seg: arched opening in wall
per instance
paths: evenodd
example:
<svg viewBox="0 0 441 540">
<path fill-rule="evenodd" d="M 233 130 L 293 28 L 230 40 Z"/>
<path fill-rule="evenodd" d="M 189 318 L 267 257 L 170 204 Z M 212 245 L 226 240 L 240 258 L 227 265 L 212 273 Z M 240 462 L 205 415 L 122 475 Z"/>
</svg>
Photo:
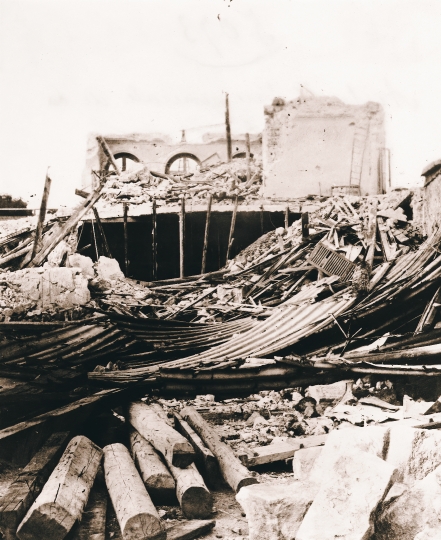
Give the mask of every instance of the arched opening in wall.
<svg viewBox="0 0 441 540">
<path fill-rule="evenodd" d="M 240 152 L 235 154 L 231 157 L 234 159 L 242 158 L 246 158 L 246 152 Z M 250 153 L 250 158 L 253 158 L 254 156 L 254 154 L 252 153 Z"/>
<path fill-rule="evenodd" d="M 114 154 L 114 158 L 119 168 L 123 172 L 127 171 L 129 172 L 134 169 L 136 163 L 139 163 L 140 161 L 136 156 L 130 153 L 124 152 Z M 109 162 L 106 166 L 106 171 L 112 171 L 113 167 Z"/>
<path fill-rule="evenodd" d="M 197 172 L 201 165 L 201 161 L 194 154 L 188 153 L 180 153 L 170 158 L 166 165 L 165 170 L 165 174 L 178 175 L 183 175 Z"/>
</svg>

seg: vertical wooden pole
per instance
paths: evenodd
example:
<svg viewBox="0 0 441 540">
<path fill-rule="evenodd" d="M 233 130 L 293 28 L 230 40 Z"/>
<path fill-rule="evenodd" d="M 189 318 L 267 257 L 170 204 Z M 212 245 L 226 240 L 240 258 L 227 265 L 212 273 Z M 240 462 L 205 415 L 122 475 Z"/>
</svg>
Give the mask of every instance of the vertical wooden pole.
<svg viewBox="0 0 441 540">
<path fill-rule="evenodd" d="M 107 144 L 103 136 L 97 136 L 96 138 L 102 149 L 104 153 L 114 168 L 116 173 L 120 176 L 121 172 L 110 149 Z"/>
<path fill-rule="evenodd" d="M 261 235 L 265 234 L 264 233 L 264 207 L 265 206 L 261 205 L 260 210 L 260 217 L 261 231 Z"/>
<path fill-rule="evenodd" d="M 185 262 L 185 255 L 184 251 L 185 245 L 185 198 L 183 195 L 181 198 L 181 205 L 179 217 L 179 230 L 180 252 L 180 277 L 183 278 L 185 274 L 184 266 Z"/>
<path fill-rule="evenodd" d="M 309 237 L 309 216 L 308 212 L 305 212 L 301 214 L 302 228 L 302 240 L 307 240 Z"/>
<path fill-rule="evenodd" d="M 125 272 L 125 276 L 128 277 L 129 264 L 128 253 L 128 229 L 127 225 L 128 217 L 128 205 L 127 203 L 123 203 L 124 229 L 124 250 Z"/>
<path fill-rule="evenodd" d="M 228 263 L 230 252 L 234 239 L 233 235 L 234 235 L 235 226 L 237 214 L 238 204 L 238 196 L 236 195 L 230 228 L 226 258 L 226 263 Z"/>
<path fill-rule="evenodd" d="M 230 162 L 232 158 L 232 151 L 231 130 L 230 122 L 229 105 L 229 95 L 230 94 L 226 93 L 226 107 L 225 116 L 226 132 L 227 146 L 227 150 L 228 162 Z"/>
<path fill-rule="evenodd" d="M 289 227 L 289 206 L 286 206 L 285 211 L 285 229 L 286 231 Z"/>
<path fill-rule="evenodd" d="M 206 271 L 206 264 L 208 244 L 209 232 L 211 216 L 212 194 L 210 194 L 208 200 L 207 212 L 206 219 L 204 239 L 202 258 L 201 272 L 203 275 Z"/>
<path fill-rule="evenodd" d="M 103 246 L 104 253 L 106 257 L 112 258 L 112 256 L 110 250 L 104 231 L 97 209 L 96 210 L 95 205 L 92 209 L 94 213 L 95 219 L 101 238 Z"/>
<path fill-rule="evenodd" d="M 371 203 L 369 207 L 368 214 L 368 221 L 366 234 L 365 239 L 368 249 L 365 261 L 370 265 L 370 270 L 372 271 L 374 259 L 376 242 L 377 222 L 377 210 L 378 200 L 374 199 Z"/>
<path fill-rule="evenodd" d="M 246 133 L 246 150 L 247 170 L 247 185 L 250 180 L 251 176 L 251 171 L 250 167 L 251 155 L 250 140 L 249 133 Z"/>
<path fill-rule="evenodd" d="M 31 259 L 33 259 L 40 247 L 42 235 L 47 208 L 47 204 L 50 191 L 51 184 L 51 180 L 47 174 L 46 176 L 43 194 L 40 207 L 40 211 L 37 225 Z"/>
<path fill-rule="evenodd" d="M 157 212 L 156 199 L 153 199 L 152 204 L 152 279 L 155 280 L 157 279 Z"/>
</svg>

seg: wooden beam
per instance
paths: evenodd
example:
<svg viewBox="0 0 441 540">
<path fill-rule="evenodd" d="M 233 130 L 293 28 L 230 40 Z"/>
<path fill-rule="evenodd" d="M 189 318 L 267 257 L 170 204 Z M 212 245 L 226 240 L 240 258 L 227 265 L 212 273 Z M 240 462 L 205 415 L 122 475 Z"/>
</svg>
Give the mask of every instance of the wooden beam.
<svg viewBox="0 0 441 540">
<path fill-rule="evenodd" d="M 157 278 L 158 265 L 157 260 L 157 210 L 156 199 L 153 199 L 152 204 L 152 280 L 156 280 Z"/>
<path fill-rule="evenodd" d="M 236 194 L 235 201 L 232 216 L 228 241 L 227 251 L 226 258 L 226 264 L 228 263 L 230 252 L 234 239 L 233 235 L 234 235 L 236 221 L 238 205 L 238 197 Z"/>
<path fill-rule="evenodd" d="M 127 420 L 140 434 L 158 450 L 165 459 L 167 463 L 179 467 L 186 467 L 194 461 L 195 453 L 189 442 L 181 435 L 166 423 L 147 405 L 141 401 L 130 403 L 127 412 Z"/>
<path fill-rule="evenodd" d="M 289 215 L 290 209 L 289 211 L 289 206 L 286 206 L 285 211 L 285 221 L 284 226 L 285 224 L 285 229 L 286 231 L 289 227 Z"/>
<path fill-rule="evenodd" d="M 187 421 L 190 425 L 198 434 L 215 456 L 217 458 L 223 477 L 236 493 L 244 486 L 257 483 L 258 481 L 240 462 L 230 447 L 223 443 L 217 434 L 193 407 L 185 407 L 181 412 L 182 418 Z"/>
<path fill-rule="evenodd" d="M 114 168 L 116 172 L 117 176 L 121 174 L 121 172 L 111 151 L 105 140 L 103 136 L 97 136 L 96 139 L 100 145 L 102 149 L 103 152 L 110 162 Z"/>
<path fill-rule="evenodd" d="M 251 168 L 250 170 L 251 155 L 250 140 L 249 133 L 246 133 L 245 138 L 246 136 L 246 150 L 247 170 L 247 178 L 246 182 L 249 183 L 251 178 Z"/>
<path fill-rule="evenodd" d="M 148 494 L 126 447 L 119 443 L 104 446 L 104 467 L 106 484 L 124 540 L 166 540 L 166 533 L 155 507 Z"/>
<path fill-rule="evenodd" d="M 39 216 L 35 235 L 34 244 L 32 250 L 31 258 L 34 258 L 37 252 L 41 247 L 42 234 L 43 230 L 47 207 L 48 198 L 50 193 L 51 181 L 50 176 L 46 175 L 42 199 L 41 202 Z"/>
<path fill-rule="evenodd" d="M 185 275 L 185 196 L 181 196 L 181 203 L 179 217 L 179 243 L 180 249 L 179 253 L 180 257 L 180 278 L 183 278 Z"/>
<path fill-rule="evenodd" d="M 377 221 L 377 208 L 378 202 L 375 198 L 370 204 L 368 211 L 368 221 L 366 235 L 365 239 L 367 246 L 367 250 L 366 261 L 370 266 L 372 271 L 375 252 L 376 241 Z"/>
<path fill-rule="evenodd" d="M 98 211 L 94 205 L 93 208 L 92 208 L 96 222 L 100 235 L 102 242 L 103 247 L 104 255 L 109 258 L 112 258 L 112 256 L 104 231 L 100 217 Z"/>
<path fill-rule="evenodd" d="M 47 540 L 57 540 L 64 537 L 81 517 L 84 508 L 87 502 L 103 453 L 101 449 L 86 437 L 78 436 L 72 439 L 46 484 L 21 523 L 17 531 L 17 537 L 21 540 L 33 540 L 40 538 Z"/>
<path fill-rule="evenodd" d="M 438 310 L 441 305 L 441 286 L 436 291 L 434 295 L 428 303 L 419 321 L 416 329 L 414 335 L 425 332 L 429 331 L 433 327 L 435 320 L 436 315 Z"/>
<path fill-rule="evenodd" d="M 203 249 L 202 258 L 201 273 L 204 274 L 206 270 L 206 265 L 208 245 L 209 233 L 211 217 L 212 198 L 213 198 L 211 193 L 208 198 L 207 209 L 205 228 Z"/>
<path fill-rule="evenodd" d="M 229 100 L 229 95 L 230 94 L 226 93 L 225 112 L 226 137 L 227 145 L 227 158 L 229 163 L 232 159 L 232 151 L 231 128 L 230 123 Z"/>
<path fill-rule="evenodd" d="M 212 496 L 193 462 L 192 464 L 185 468 L 180 468 L 169 465 L 170 470 L 176 481 L 176 494 L 183 513 L 187 519 L 204 519 L 210 516 L 212 512 L 213 502 Z"/>
<path fill-rule="evenodd" d="M 301 217 L 302 236 L 302 240 L 306 241 L 309 237 L 309 213 L 307 212 L 302 212 Z"/>
<path fill-rule="evenodd" d="M 125 276 L 128 277 L 129 275 L 129 269 L 128 246 L 128 227 L 127 223 L 128 209 L 128 203 L 123 203 L 123 209 L 124 225 L 123 229 L 124 239 L 124 252 L 125 272 Z"/>
</svg>

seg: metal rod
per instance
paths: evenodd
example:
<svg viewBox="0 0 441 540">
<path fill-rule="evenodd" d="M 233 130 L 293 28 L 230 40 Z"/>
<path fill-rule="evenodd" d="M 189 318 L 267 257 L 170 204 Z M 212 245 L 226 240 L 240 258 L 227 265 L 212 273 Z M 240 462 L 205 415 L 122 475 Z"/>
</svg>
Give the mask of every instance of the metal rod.
<svg viewBox="0 0 441 540">
<path fill-rule="evenodd" d="M 230 252 L 234 239 L 233 235 L 234 235 L 236 221 L 238 205 L 238 196 L 236 195 L 235 199 L 235 203 L 233 211 L 230 229 L 228 242 L 226 258 L 226 263 L 228 263 Z"/>
<path fill-rule="evenodd" d="M 47 204 L 50 191 L 51 184 L 51 180 L 47 173 L 46 176 L 40 209 L 40 210 L 35 236 L 31 259 L 32 260 L 41 246 L 41 242 L 44 223 L 47 208 Z"/>
<path fill-rule="evenodd" d="M 204 274 L 206 270 L 206 264 L 208 245 L 209 232 L 211 216 L 212 194 L 210 194 L 208 200 L 207 212 L 206 219 L 203 249 L 202 258 L 201 273 Z"/>
<path fill-rule="evenodd" d="M 157 214 L 156 199 L 153 199 L 152 204 L 152 279 L 155 280 L 157 279 Z"/>
<path fill-rule="evenodd" d="M 247 183 L 249 183 L 251 176 L 251 172 L 250 165 L 251 157 L 250 138 L 249 133 L 246 133 L 246 150 L 247 170 Z"/>
<path fill-rule="evenodd" d="M 124 229 L 124 252 L 125 270 L 125 274 L 127 278 L 128 276 L 129 265 L 128 252 L 128 229 L 127 225 L 128 209 L 128 204 L 123 202 Z"/>
<path fill-rule="evenodd" d="M 179 231 L 180 253 L 180 277 L 183 278 L 185 274 L 184 268 L 185 258 L 184 254 L 185 242 L 185 198 L 186 197 L 182 196 L 181 201 L 181 207 L 179 217 Z"/>
<path fill-rule="evenodd" d="M 289 227 L 289 206 L 286 206 L 285 211 L 285 229 L 287 230 Z"/>
<path fill-rule="evenodd" d="M 230 162 L 232 158 L 232 151 L 231 130 L 230 122 L 229 105 L 229 95 L 230 94 L 226 93 L 226 106 L 225 117 L 226 131 L 227 147 L 227 151 L 228 161 Z"/>
<path fill-rule="evenodd" d="M 111 258 L 112 258 L 111 252 L 105 235 L 101 220 L 98 213 L 97 208 L 96 210 L 95 205 L 92 209 L 94 213 L 95 219 L 101 238 L 103 246 L 105 256 Z"/>
</svg>

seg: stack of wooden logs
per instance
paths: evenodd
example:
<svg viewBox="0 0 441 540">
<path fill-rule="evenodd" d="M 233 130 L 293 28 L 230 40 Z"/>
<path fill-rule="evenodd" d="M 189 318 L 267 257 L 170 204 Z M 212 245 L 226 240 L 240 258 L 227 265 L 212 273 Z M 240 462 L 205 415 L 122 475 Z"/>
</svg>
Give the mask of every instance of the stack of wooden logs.
<svg viewBox="0 0 441 540">
<path fill-rule="evenodd" d="M 236 493 L 244 486 L 256 483 L 257 479 L 236 457 L 230 447 L 225 444 L 194 408 L 188 407 L 175 416 L 175 430 L 165 412 L 158 404 L 148 405 L 141 400 L 127 405 L 125 417 L 128 428 L 127 446 L 119 442 L 100 447 L 84 435 L 78 435 L 70 439 L 68 432 L 55 432 L 15 478 L 2 476 L 3 482 L 0 499 L 0 530 L 5 538 L 24 540 L 61 540 L 72 530 L 70 538 L 77 540 L 87 539 L 104 540 L 105 536 L 107 501 L 106 487 L 124 539 L 184 540 L 196 537 L 209 531 L 216 523 L 209 519 L 213 511 L 212 495 L 205 484 L 213 485 L 220 471 L 224 479 Z M 184 516 L 189 520 L 167 529 L 161 520 L 155 505 L 175 501 L 179 501 Z"/>
</svg>

